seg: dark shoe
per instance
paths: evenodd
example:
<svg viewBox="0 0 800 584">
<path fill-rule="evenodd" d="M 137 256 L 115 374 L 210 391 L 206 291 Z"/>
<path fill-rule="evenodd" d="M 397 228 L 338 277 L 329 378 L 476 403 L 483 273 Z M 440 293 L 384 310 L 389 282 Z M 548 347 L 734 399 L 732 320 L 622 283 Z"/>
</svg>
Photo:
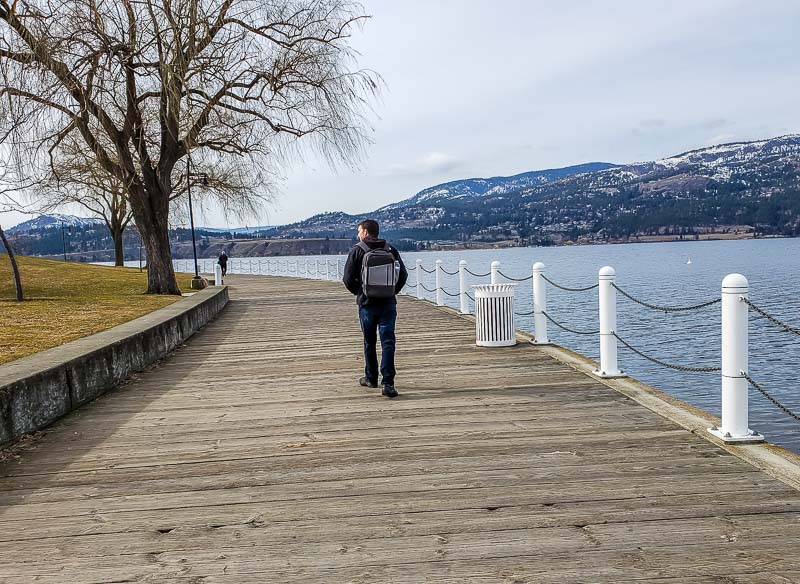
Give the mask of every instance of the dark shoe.
<svg viewBox="0 0 800 584">
<path fill-rule="evenodd" d="M 359 380 L 359 384 L 364 387 L 375 388 L 377 388 L 377 382 L 370 381 L 365 377 L 361 377 Z"/>
<path fill-rule="evenodd" d="M 398 393 L 393 385 L 383 385 L 382 395 L 389 398 L 394 398 L 398 396 Z"/>
</svg>

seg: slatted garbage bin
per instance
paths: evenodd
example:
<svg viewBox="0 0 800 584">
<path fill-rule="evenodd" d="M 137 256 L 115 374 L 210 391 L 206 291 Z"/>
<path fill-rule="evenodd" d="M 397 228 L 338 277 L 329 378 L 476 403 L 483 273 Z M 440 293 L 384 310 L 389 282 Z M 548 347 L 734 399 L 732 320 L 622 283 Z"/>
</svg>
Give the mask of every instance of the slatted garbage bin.
<svg viewBox="0 0 800 584">
<path fill-rule="evenodd" d="M 481 346 L 494 347 L 511 346 L 516 344 L 514 316 L 514 291 L 517 284 L 509 283 L 496 284 L 474 285 L 476 328 L 476 345 Z"/>
</svg>

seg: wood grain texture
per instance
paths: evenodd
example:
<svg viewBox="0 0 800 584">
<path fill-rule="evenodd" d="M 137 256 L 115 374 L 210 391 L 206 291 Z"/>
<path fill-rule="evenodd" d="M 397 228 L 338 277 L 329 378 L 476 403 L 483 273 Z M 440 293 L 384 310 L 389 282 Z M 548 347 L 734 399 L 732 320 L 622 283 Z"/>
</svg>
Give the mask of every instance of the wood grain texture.
<svg viewBox="0 0 800 584">
<path fill-rule="evenodd" d="M 800 493 L 528 344 L 502 349 L 476 348 L 472 324 L 426 303 L 401 297 L 398 313 L 397 400 L 356 385 L 363 368 L 360 331 L 353 299 L 336 283 L 277 278 L 232 276 L 230 304 L 219 318 L 158 366 L 64 419 L 0 466 L 0 583 L 126 582 L 209 583 L 302 582 L 503 583 L 624 582 L 781 584 L 800 581 Z"/>
</svg>

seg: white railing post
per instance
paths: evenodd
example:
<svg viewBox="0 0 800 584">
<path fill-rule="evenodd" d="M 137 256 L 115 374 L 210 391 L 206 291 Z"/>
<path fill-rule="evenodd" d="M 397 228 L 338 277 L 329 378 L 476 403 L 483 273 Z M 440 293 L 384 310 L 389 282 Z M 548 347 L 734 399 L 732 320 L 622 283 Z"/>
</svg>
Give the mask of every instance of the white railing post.
<svg viewBox="0 0 800 584">
<path fill-rule="evenodd" d="M 614 334 L 616 330 L 616 290 L 613 286 L 616 278 L 616 272 L 611 266 L 605 266 L 599 270 L 599 304 L 600 368 L 594 374 L 603 378 L 625 377 L 625 374 L 618 369 L 617 353 L 617 340 Z"/>
<path fill-rule="evenodd" d="M 436 260 L 435 275 L 436 297 L 436 302 L 437 306 L 444 306 L 444 295 L 442 289 L 441 279 L 442 267 L 442 262 L 441 258 Z"/>
<path fill-rule="evenodd" d="M 721 331 L 721 427 L 709 427 L 709 432 L 726 442 L 759 442 L 764 440 L 764 436 L 749 428 L 748 409 L 748 382 L 744 375 L 748 370 L 748 305 L 743 301 L 748 298 L 749 288 L 748 280 L 742 274 L 729 274 L 722 280 L 721 295 L 721 310 L 722 314 Z"/>
<path fill-rule="evenodd" d="M 220 286 L 224 283 L 222 275 L 222 269 L 220 265 L 216 265 L 215 268 L 214 272 L 215 276 L 215 284 L 216 286 Z"/>
<path fill-rule="evenodd" d="M 336 263 L 336 279 L 340 281 L 343 277 L 341 259 L 337 258 Z"/>
<path fill-rule="evenodd" d="M 547 309 L 546 304 L 546 283 L 543 277 L 545 266 L 542 262 L 535 262 L 532 267 L 532 278 L 534 317 L 534 338 L 531 342 L 538 345 L 547 345 L 551 344 L 548 337 L 547 326 L 547 320 L 545 313 Z"/>
<path fill-rule="evenodd" d="M 467 264 L 466 260 L 460 260 L 459 265 L 459 286 L 460 308 L 461 314 L 469 314 L 469 306 L 467 294 L 466 271 Z"/>
<path fill-rule="evenodd" d="M 316 259 L 315 260 L 315 270 L 316 272 L 315 277 L 320 280 L 322 279 L 321 262 L 318 258 Z"/>
<path fill-rule="evenodd" d="M 500 261 L 492 261 L 490 268 L 490 284 L 497 284 L 499 279 L 498 273 L 500 268 Z"/>
<path fill-rule="evenodd" d="M 416 279 L 417 283 L 416 290 L 417 299 L 422 299 L 423 295 L 422 282 L 422 273 L 423 275 L 422 266 L 422 260 L 417 258 L 415 267 L 416 273 Z"/>
</svg>

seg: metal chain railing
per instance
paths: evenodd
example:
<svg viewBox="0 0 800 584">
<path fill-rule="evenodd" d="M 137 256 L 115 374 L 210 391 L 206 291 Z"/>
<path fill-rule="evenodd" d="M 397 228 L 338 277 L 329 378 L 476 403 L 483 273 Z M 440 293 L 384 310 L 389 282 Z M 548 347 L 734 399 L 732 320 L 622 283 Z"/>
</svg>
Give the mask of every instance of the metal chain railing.
<svg viewBox="0 0 800 584">
<path fill-rule="evenodd" d="M 452 293 L 443 288 L 438 288 L 446 295 L 452 297 L 456 297 L 460 296 L 460 293 Z"/>
<path fill-rule="evenodd" d="M 465 292 L 466 296 L 472 301 L 474 302 L 475 300 L 475 298 L 467 292 Z"/>
<path fill-rule="evenodd" d="M 678 312 L 689 311 L 699 309 L 716 304 L 721 302 L 721 298 L 718 298 L 698 304 L 684 307 L 662 306 L 651 304 L 636 298 L 618 286 L 614 283 L 610 284 L 624 296 L 635 303 L 651 309 L 666 312 Z"/>
<path fill-rule="evenodd" d="M 475 277 L 481 278 L 490 276 L 492 272 L 490 272 L 483 274 L 478 274 L 471 271 L 467 268 L 465 268 L 465 271 L 469 274 Z"/>
<path fill-rule="evenodd" d="M 458 271 L 453 272 L 449 272 L 449 271 L 443 268 L 441 268 L 441 271 L 445 274 L 451 276 L 453 276 L 458 275 Z"/>
<path fill-rule="evenodd" d="M 433 270 L 429 270 L 424 267 L 424 266 L 421 265 L 419 266 L 422 271 L 429 274 L 434 273 L 435 269 Z"/>
<path fill-rule="evenodd" d="M 424 290 L 431 293 L 435 293 L 436 291 L 436 289 L 431 289 L 425 286 L 424 284 L 420 283 L 419 282 L 419 286 L 421 286 L 423 290 Z"/>
<path fill-rule="evenodd" d="M 535 310 L 532 310 L 528 312 L 515 312 L 514 314 L 517 316 L 530 316 L 534 314 L 535 314 Z"/>
<path fill-rule="evenodd" d="M 502 272 L 503 271 L 498 270 L 498 274 L 510 281 L 522 282 L 524 281 L 531 280 L 533 276 L 532 274 L 526 277 L 522 278 L 515 278 L 507 275 Z"/>
<path fill-rule="evenodd" d="M 667 368 L 680 371 L 689 372 L 701 372 L 706 373 L 721 372 L 721 367 L 695 367 L 671 364 L 652 357 L 640 351 L 632 346 L 613 331 L 610 333 L 627 348 L 641 357 L 654 363 Z"/>
<path fill-rule="evenodd" d="M 744 371 L 740 371 L 743 377 L 757 390 L 761 393 L 777 407 L 785 413 L 796 420 L 800 421 L 800 416 L 789 409 L 772 396 L 750 377 L 748 373 Z"/>
<path fill-rule="evenodd" d="M 543 311 L 542 314 L 551 322 L 558 327 L 568 332 L 581 335 L 592 335 L 599 334 L 599 330 L 591 331 L 581 331 L 569 328 L 553 319 L 548 313 Z"/>
<path fill-rule="evenodd" d="M 800 328 L 790 326 L 784 323 L 755 305 L 746 297 L 742 297 L 742 301 L 744 302 L 757 313 L 785 331 L 796 335 L 800 335 Z"/>
<path fill-rule="evenodd" d="M 598 283 L 585 287 L 574 288 L 561 285 L 553 281 L 542 274 L 542 278 L 547 282 L 559 289 L 570 292 L 582 292 L 591 290 L 598 287 L 599 285 Z"/>
</svg>

